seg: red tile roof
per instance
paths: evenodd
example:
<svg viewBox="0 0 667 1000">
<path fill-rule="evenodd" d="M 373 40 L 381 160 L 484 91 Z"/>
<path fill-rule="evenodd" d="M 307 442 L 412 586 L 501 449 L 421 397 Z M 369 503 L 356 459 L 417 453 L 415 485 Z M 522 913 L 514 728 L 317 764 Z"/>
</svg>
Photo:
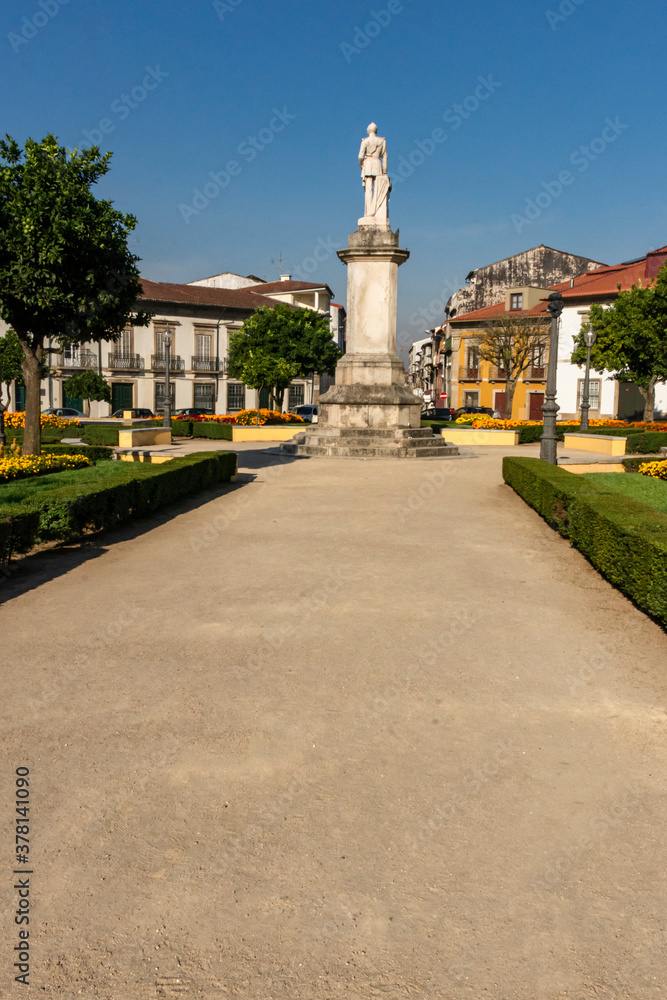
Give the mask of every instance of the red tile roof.
<svg viewBox="0 0 667 1000">
<path fill-rule="evenodd" d="M 231 289 L 152 281 L 142 278 L 143 295 L 139 296 L 141 300 L 234 308 L 252 311 L 259 307 L 275 304 L 279 301 L 246 288 Z"/>
<path fill-rule="evenodd" d="M 450 319 L 451 324 L 471 322 L 480 322 L 490 320 L 502 315 L 506 313 L 505 302 L 499 303 L 466 313 L 457 316 Z M 548 315 L 546 305 L 543 301 L 535 306 L 525 310 L 512 310 L 512 315 L 521 316 L 533 316 Z M 545 290 L 545 297 L 549 294 Z"/>
<path fill-rule="evenodd" d="M 565 300 L 583 298 L 606 299 L 617 294 L 619 284 L 622 290 L 627 290 L 636 284 L 647 285 L 657 273 L 661 265 L 667 261 L 667 247 L 663 247 L 650 253 L 638 260 L 595 269 L 575 278 L 573 283 L 566 281 L 550 287 L 561 292 Z"/>
</svg>

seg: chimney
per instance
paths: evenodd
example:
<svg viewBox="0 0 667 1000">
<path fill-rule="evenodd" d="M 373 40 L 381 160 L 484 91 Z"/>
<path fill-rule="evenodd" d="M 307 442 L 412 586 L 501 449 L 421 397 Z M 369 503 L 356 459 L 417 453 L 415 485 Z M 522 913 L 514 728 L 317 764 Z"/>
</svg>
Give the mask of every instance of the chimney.
<svg viewBox="0 0 667 1000">
<path fill-rule="evenodd" d="M 646 258 L 645 275 L 646 279 L 651 279 L 656 278 L 659 272 L 667 260 L 667 248 L 661 248 L 661 249 L 648 253 Z"/>
<path fill-rule="evenodd" d="M 289 274 L 282 274 L 284 275 L 280 275 L 280 281 L 291 281 L 291 275 Z"/>
</svg>

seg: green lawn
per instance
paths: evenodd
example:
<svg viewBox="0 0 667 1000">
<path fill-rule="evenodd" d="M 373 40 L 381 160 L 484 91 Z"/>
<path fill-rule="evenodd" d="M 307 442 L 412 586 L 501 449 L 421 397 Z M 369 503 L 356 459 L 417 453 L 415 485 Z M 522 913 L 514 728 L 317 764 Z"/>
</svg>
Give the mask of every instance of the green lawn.
<svg viewBox="0 0 667 1000">
<path fill-rule="evenodd" d="M 638 474 L 620 473 L 590 473 L 584 475 L 583 478 L 592 480 L 596 486 L 622 494 L 654 508 L 667 515 L 667 482 Z"/>
<path fill-rule="evenodd" d="M 119 461 L 101 461 L 94 466 L 73 470 L 64 471 L 17 481 L 0 485 L 0 504 L 11 503 L 18 503 L 35 494 L 61 487 L 86 483 L 107 479 L 111 481 L 122 478 L 127 478 L 128 470 L 132 469 L 133 474 L 141 475 L 142 463 L 134 463 L 130 464 Z M 147 462 L 147 469 L 152 468 Z"/>
</svg>

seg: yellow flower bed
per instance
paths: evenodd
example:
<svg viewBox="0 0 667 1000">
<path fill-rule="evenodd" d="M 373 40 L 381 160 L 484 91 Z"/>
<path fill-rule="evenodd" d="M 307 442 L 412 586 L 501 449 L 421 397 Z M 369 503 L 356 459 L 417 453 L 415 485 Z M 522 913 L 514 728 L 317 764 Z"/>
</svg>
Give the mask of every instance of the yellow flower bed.
<svg viewBox="0 0 667 1000">
<path fill-rule="evenodd" d="M 65 429 L 69 427 L 80 427 L 79 420 L 68 419 L 54 415 L 40 414 L 40 428 L 52 428 Z M 11 412 L 5 414 L 5 427 L 9 429 L 23 429 L 25 424 L 25 412 Z"/>
<path fill-rule="evenodd" d="M 251 409 L 242 410 L 235 415 L 237 425 L 248 426 L 257 425 L 262 426 L 268 423 L 273 424 L 281 424 L 302 423 L 306 422 L 301 417 L 295 414 L 269 410 L 262 408 L 259 411 L 259 421 L 257 421 L 257 409 Z"/>
<path fill-rule="evenodd" d="M 65 454 L 48 454 L 37 456 L 21 456 L 0 454 L 0 483 L 10 482 L 19 479 L 70 469 L 82 468 L 91 465 L 90 460 L 83 455 Z"/>
<path fill-rule="evenodd" d="M 640 474 L 667 481 L 667 461 L 654 461 L 640 465 L 638 470 Z"/>
</svg>

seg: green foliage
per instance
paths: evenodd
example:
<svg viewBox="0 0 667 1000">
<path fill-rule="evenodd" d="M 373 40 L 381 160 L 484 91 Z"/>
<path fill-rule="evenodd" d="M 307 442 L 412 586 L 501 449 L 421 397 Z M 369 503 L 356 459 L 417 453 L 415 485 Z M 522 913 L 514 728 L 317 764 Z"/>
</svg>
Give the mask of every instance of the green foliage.
<svg viewBox="0 0 667 1000">
<path fill-rule="evenodd" d="M 233 439 L 233 426 L 230 424 L 226 424 L 210 421 L 193 421 L 191 426 L 192 428 L 192 433 L 194 437 L 232 441 Z"/>
<path fill-rule="evenodd" d="M 261 351 L 297 366 L 293 377 L 304 377 L 316 373 L 333 373 L 341 352 L 332 340 L 329 319 L 307 308 L 295 309 L 284 303 L 280 303 L 273 307 L 260 307 L 245 321 L 242 330 L 230 337 L 229 358 L 229 374 L 235 378 L 242 378 L 240 373 L 250 351 Z"/>
<path fill-rule="evenodd" d="M 176 419 L 172 418 L 172 433 L 174 436 L 185 437 L 192 437 L 192 430 L 193 422 L 186 419 Z"/>
<path fill-rule="evenodd" d="M 589 322 L 583 324 L 572 355 L 572 363 L 582 365 L 586 361 L 586 349 L 583 337 L 585 331 L 590 328 L 596 333 L 597 338 L 591 349 L 591 362 L 594 370 L 608 372 L 619 381 L 632 381 L 645 391 L 650 390 L 655 382 L 667 381 L 667 266 L 660 271 L 656 281 L 645 287 L 634 285 L 630 290 L 620 291 L 614 303 L 608 307 L 597 304 L 590 306 Z"/>
<path fill-rule="evenodd" d="M 184 496 L 201 491 L 217 483 L 229 481 L 237 470 L 237 455 L 226 452 L 196 454 L 159 465 L 144 463 L 112 463 L 113 475 L 109 478 L 82 482 L 34 493 L 18 504 L 4 503 L 0 491 L 0 558 L 6 561 L 14 552 L 25 552 L 39 542 L 48 540 L 75 541 L 88 532 L 108 529 L 127 521 L 149 515 Z"/>
<path fill-rule="evenodd" d="M 118 446 L 118 427 L 101 424 L 87 424 L 82 427 L 80 438 L 85 444 L 92 445 L 100 445 L 110 447 Z"/>
<path fill-rule="evenodd" d="M 22 365 L 24 357 L 24 353 L 16 333 L 12 330 L 8 330 L 6 334 L 0 338 L 0 397 L 2 393 L 2 385 L 8 385 L 15 380 L 19 385 L 23 384 L 23 376 Z"/>
<path fill-rule="evenodd" d="M 104 377 L 93 370 L 86 371 L 72 375 L 64 383 L 64 390 L 69 397 L 74 398 L 79 397 L 85 400 L 90 400 L 111 402 L 111 387 Z"/>
<path fill-rule="evenodd" d="M 249 347 L 246 343 L 242 358 L 235 363 L 233 377 L 239 379 L 252 388 L 260 390 L 265 389 L 274 389 L 280 392 L 287 388 L 299 372 L 299 366 L 295 363 L 270 354 L 265 348 Z M 235 337 L 244 336 L 240 331 Z"/>
<path fill-rule="evenodd" d="M 659 454 L 661 448 L 667 446 L 667 432 L 650 431 L 637 434 L 632 434 L 628 436 L 626 447 L 626 454 L 642 454 L 646 455 L 655 454 Z"/>
<path fill-rule="evenodd" d="M 598 571 L 630 598 L 643 610 L 667 627 L 667 515 L 631 497 L 595 485 L 594 478 L 576 475 L 537 459 L 505 457 L 503 461 L 503 475 L 506 482 L 553 527 L 570 540 L 586 557 Z"/>
<path fill-rule="evenodd" d="M 54 453 L 81 454 L 88 458 L 90 462 L 94 464 L 99 461 L 112 461 L 113 449 L 109 447 L 78 445 L 46 444 L 41 450 L 45 453 Z"/>
<path fill-rule="evenodd" d="M 111 153 L 101 155 L 98 147 L 68 152 L 52 134 L 39 141 L 27 140 L 23 150 L 11 136 L 0 142 L 0 315 L 16 332 L 24 353 L 22 367 L 26 390 L 26 430 L 23 453 L 39 453 L 39 393 L 45 341 L 56 331 L 64 344 L 118 338 L 127 324 L 147 325 L 150 315 L 133 309 L 142 288 L 136 258 L 128 249 L 127 238 L 136 225 L 135 217 L 118 212 L 109 200 L 97 200 L 90 189 L 108 172 Z"/>
</svg>

